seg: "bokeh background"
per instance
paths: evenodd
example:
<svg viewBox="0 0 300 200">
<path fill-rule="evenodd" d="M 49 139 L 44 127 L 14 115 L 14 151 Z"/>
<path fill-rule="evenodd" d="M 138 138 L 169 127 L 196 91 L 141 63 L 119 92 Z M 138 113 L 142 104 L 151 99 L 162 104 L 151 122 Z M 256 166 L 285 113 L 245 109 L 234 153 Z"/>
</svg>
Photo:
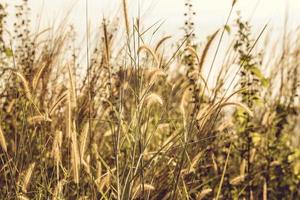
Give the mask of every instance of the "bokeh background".
<svg viewBox="0 0 300 200">
<path fill-rule="evenodd" d="M 288 15 L 288 22 L 289 28 L 295 28 L 299 25 L 300 19 L 300 0 L 238 0 L 234 13 L 239 10 L 246 19 L 250 19 L 254 30 L 259 31 L 263 25 L 269 22 L 269 26 L 273 28 L 273 33 L 279 32 L 283 29 L 286 12 Z M 129 15 L 133 18 L 140 14 L 143 24 L 149 26 L 159 21 L 164 23 L 160 29 L 160 33 L 182 34 L 178 30 L 183 26 L 184 20 L 183 14 L 185 13 L 184 0 L 129 0 Z M 66 14 L 70 11 L 67 21 L 73 24 L 79 32 L 85 34 L 85 0 L 28 0 L 32 9 L 32 14 L 37 20 L 41 19 L 41 26 L 47 27 L 52 24 L 59 23 L 61 19 L 65 19 Z M 196 0 L 192 3 L 197 14 L 194 20 L 195 21 L 197 37 L 201 40 L 224 24 L 231 6 L 232 0 Z M 96 25 L 101 23 L 103 17 L 113 18 L 122 12 L 121 5 L 121 0 L 88 0 L 89 20 L 92 27 L 97 27 Z M 13 5 L 17 4 L 21 0 L 0 0 L 0 2 L 5 2 L 9 4 L 9 9 L 14 9 Z M 34 21 L 33 26 L 38 25 Z M 231 19 L 235 19 L 234 14 Z"/>
</svg>

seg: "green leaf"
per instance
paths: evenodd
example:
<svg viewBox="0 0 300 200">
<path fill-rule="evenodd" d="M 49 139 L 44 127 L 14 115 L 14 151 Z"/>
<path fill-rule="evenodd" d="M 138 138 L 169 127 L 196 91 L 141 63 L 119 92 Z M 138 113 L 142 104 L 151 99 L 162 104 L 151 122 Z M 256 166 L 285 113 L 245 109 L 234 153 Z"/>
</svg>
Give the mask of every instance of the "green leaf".
<svg viewBox="0 0 300 200">
<path fill-rule="evenodd" d="M 255 146 L 259 146 L 262 142 L 263 139 L 261 134 L 256 132 L 255 132 L 251 133 L 251 135 L 252 141 Z"/>
<path fill-rule="evenodd" d="M 268 86 L 269 88 L 270 83 L 269 79 L 265 78 L 264 77 L 261 81 L 263 87 L 267 88 Z"/>
<path fill-rule="evenodd" d="M 235 116 L 239 123 L 242 124 L 245 122 L 246 122 L 247 117 L 246 113 L 244 109 L 239 107 L 240 108 L 237 108 L 235 112 Z"/>
<path fill-rule="evenodd" d="M 263 87 L 269 87 L 269 79 L 265 78 L 263 74 L 259 68 L 255 66 L 253 66 L 250 68 L 250 72 L 252 72 L 260 81 Z"/>
<path fill-rule="evenodd" d="M 225 25 L 225 27 L 224 27 L 226 32 L 229 34 L 231 33 L 231 29 L 229 25 Z"/>
<path fill-rule="evenodd" d="M 4 53 L 5 53 L 7 57 L 12 57 L 13 56 L 13 52 L 10 48 L 6 48 Z"/>
<path fill-rule="evenodd" d="M 264 76 L 259 68 L 255 66 L 253 66 L 250 68 L 250 72 L 252 72 L 255 76 L 261 80 L 264 79 Z"/>
</svg>

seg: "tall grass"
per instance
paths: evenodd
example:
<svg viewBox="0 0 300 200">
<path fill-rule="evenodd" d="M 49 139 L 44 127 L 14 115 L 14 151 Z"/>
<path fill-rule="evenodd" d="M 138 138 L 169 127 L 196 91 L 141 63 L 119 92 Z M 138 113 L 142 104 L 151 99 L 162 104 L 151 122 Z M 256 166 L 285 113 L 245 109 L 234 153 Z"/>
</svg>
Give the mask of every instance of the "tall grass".
<svg viewBox="0 0 300 200">
<path fill-rule="evenodd" d="M 183 38 L 174 44 L 169 43 L 170 36 L 163 37 L 152 44 L 147 44 L 145 38 L 148 31 L 157 29 L 159 24 L 144 30 L 140 19 L 132 20 L 125 0 L 119 3 L 124 9 L 119 19 L 104 19 L 93 46 L 90 45 L 91 36 L 88 20 L 88 8 L 86 19 L 86 62 L 81 62 L 81 55 L 73 45 L 78 38 L 74 37 L 75 30 L 62 23 L 56 31 L 52 27 L 34 33 L 30 28 L 28 2 L 24 0 L 18 7 L 15 28 L 9 35 L 5 21 L 7 15 L 5 6 L 0 3 L 0 98 L 0 199 L 194 199 L 298 199 L 300 195 L 299 102 L 299 81 L 300 33 L 286 30 L 284 45 L 269 43 L 269 38 L 264 38 L 268 29 L 265 25 L 259 35 L 253 34 L 249 23 L 239 16 L 233 24 L 229 24 L 229 19 L 238 1 L 234 1 L 226 24 L 200 44 L 195 33 L 193 1 L 187 0 Z M 220 46 L 227 31 L 232 41 L 225 54 L 222 65 L 218 69 L 214 62 L 220 51 Z M 218 73 L 212 76 L 213 67 Z"/>
</svg>

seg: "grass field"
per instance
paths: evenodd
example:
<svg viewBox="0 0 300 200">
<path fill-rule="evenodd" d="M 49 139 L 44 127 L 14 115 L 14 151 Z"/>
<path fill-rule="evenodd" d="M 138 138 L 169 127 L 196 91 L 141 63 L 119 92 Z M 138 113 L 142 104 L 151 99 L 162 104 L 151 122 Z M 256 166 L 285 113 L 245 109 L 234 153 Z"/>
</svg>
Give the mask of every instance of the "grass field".
<svg viewBox="0 0 300 200">
<path fill-rule="evenodd" d="M 270 38 L 268 24 L 257 34 L 252 33 L 251 26 L 243 17 L 243 12 L 238 16 L 233 24 L 226 23 L 203 41 L 198 42 L 193 20 L 197 15 L 193 9 L 193 0 L 186 0 L 183 29 L 185 33 L 176 43 L 170 43 L 171 35 L 161 38 L 150 44 L 145 43 L 145 35 L 161 30 L 156 26 L 144 26 L 138 17 L 132 18 L 127 10 L 127 0 L 119 1 L 123 12 L 115 19 L 103 19 L 92 46 L 87 16 L 86 31 L 86 40 L 78 50 L 74 44 L 82 39 L 76 37 L 76 30 L 64 23 L 55 30 L 49 29 L 34 31 L 30 28 L 30 10 L 27 0 L 16 7 L 16 13 L 7 13 L 5 5 L 0 4 L 0 199 L 71 199 L 160 199 L 164 200 L 187 199 L 243 200 L 270 199 L 300 199 L 300 116 L 299 88 L 300 66 L 300 31 L 284 29 L 284 34 L 277 41 Z M 16 15 L 12 30 L 7 30 L 7 15 Z M 225 36 L 231 38 L 226 49 L 220 48 Z M 228 18 L 230 18 L 238 1 L 234 0 Z M 224 58 L 221 64 L 215 61 L 221 54 Z"/>
</svg>

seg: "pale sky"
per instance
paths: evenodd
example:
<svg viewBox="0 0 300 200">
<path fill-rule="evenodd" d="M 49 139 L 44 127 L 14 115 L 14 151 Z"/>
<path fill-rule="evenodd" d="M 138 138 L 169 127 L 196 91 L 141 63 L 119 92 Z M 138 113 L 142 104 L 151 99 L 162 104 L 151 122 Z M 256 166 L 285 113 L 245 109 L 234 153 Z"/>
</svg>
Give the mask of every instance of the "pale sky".
<svg viewBox="0 0 300 200">
<path fill-rule="evenodd" d="M 238 0 L 234 13 L 240 9 L 243 17 L 250 19 L 252 15 L 252 23 L 254 30 L 260 30 L 263 25 L 270 21 L 275 30 L 280 31 L 282 28 L 286 9 L 289 11 L 289 27 L 295 27 L 300 25 L 300 0 Z M 184 21 L 183 14 L 185 10 L 184 5 L 185 0 L 128 0 L 129 8 L 129 14 L 132 19 L 137 16 L 139 4 L 141 9 L 142 19 L 144 25 L 149 26 L 160 20 L 165 22 L 159 32 L 168 33 L 178 33 L 179 28 L 183 25 Z M 33 19 L 38 15 L 42 13 L 42 25 L 47 26 L 55 21 L 58 22 L 64 19 L 65 13 L 73 7 L 71 13 L 69 22 L 74 24 L 77 30 L 84 33 L 85 21 L 85 0 L 29 0 L 32 9 Z M 200 39 L 213 32 L 224 24 L 230 8 L 232 0 L 193 0 L 194 8 L 197 14 L 195 21 L 197 34 Z M 92 26 L 96 28 L 103 17 L 109 17 L 118 15 L 122 18 L 121 4 L 122 0 L 88 0 L 89 8 L 89 20 Z M 11 5 L 16 4 L 21 0 L 0 0 L 0 2 L 5 2 Z M 235 19 L 233 15 L 232 20 Z"/>
<path fill-rule="evenodd" d="M 272 39 L 278 43 L 284 30 L 284 21 L 286 13 L 288 13 L 288 25 L 289 30 L 296 29 L 300 24 L 300 0 L 238 0 L 229 23 L 231 25 L 235 19 L 235 13 L 239 10 L 244 19 L 249 19 L 251 23 L 255 39 L 266 23 L 269 23 L 268 30 Z M 174 38 L 182 37 L 183 33 L 180 30 L 184 23 L 185 0 L 128 0 L 129 8 L 129 16 L 131 20 L 138 16 L 138 8 L 140 8 L 141 18 L 141 22 L 145 27 L 149 27 L 159 20 L 164 22 L 159 31 L 160 35 L 170 35 Z M 77 32 L 83 39 L 86 35 L 86 18 L 85 10 L 86 0 L 28 0 L 32 9 L 32 20 L 37 19 L 37 16 L 42 14 L 42 26 L 40 30 L 47 28 L 55 22 L 60 23 L 63 21 L 74 25 Z M 193 0 L 194 10 L 197 14 L 195 20 L 195 32 L 199 41 L 204 41 L 207 36 L 211 34 L 224 25 L 232 4 L 232 0 Z M 103 18 L 107 18 L 117 16 L 122 20 L 123 14 L 121 6 L 123 0 L 88 0 L 89 21 L 92 33 L 98 28 Z M 22 0 L 0 0 L 0 2 L 5 2 L 9 4 L 9 12 L 13 11 L 13 6 Z M 224 40 L 221 46 L 222 53 L 226 48 L 229 40 Z M 222 56 L 219 55 L 215 65 L 222 62 Z M 67 21 L 65 15 L 71 8 L 71 13 Z M 9 18 L 8 24 L 12 24 L 13 18 Z M 37 24 L 33 21 L 33 27 Z"/>
</svg>

